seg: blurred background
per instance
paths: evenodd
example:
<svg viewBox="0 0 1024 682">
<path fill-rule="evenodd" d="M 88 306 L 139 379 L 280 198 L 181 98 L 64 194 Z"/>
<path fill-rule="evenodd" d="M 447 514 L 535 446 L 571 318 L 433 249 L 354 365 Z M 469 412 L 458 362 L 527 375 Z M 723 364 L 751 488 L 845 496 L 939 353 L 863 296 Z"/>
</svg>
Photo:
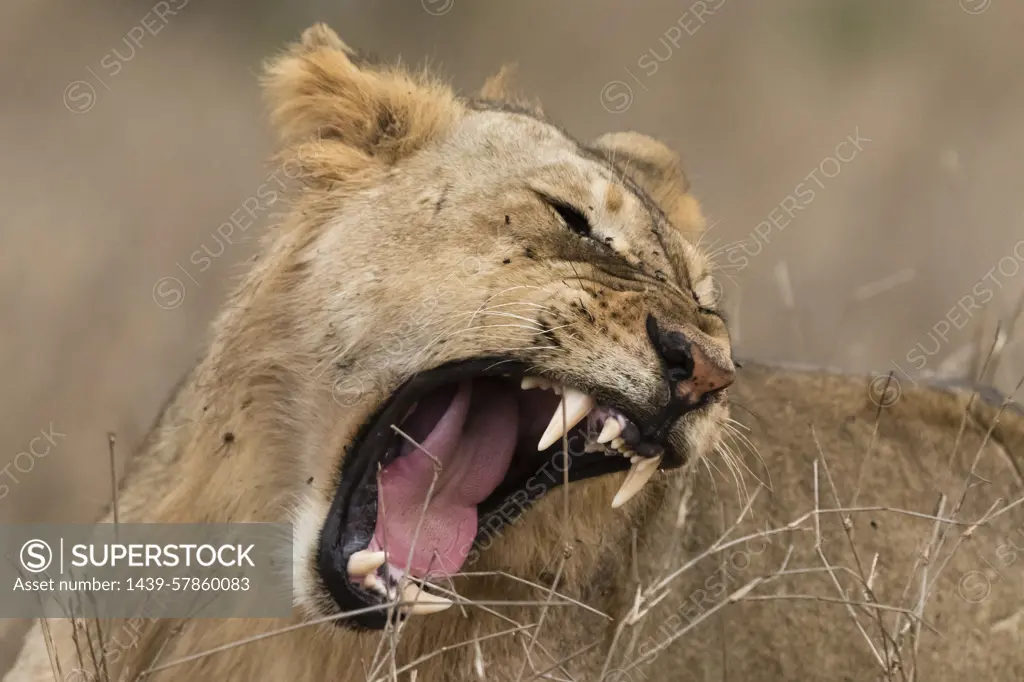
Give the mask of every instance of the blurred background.
<svg viewBox="0 0 1024 682">
<path fill-rule="evenodd" d="M 301 1 L 146 0 L 97 3 L 6 0 L 0 8 L 0 181 L 5 214 L 0 225 L 0 377 L 0 522 L 93 521 L 111 497 L 106 432 L 117 432 L 118 472 L 141 439 L 167 393 L 200 352 L 207 325 L 278 206 L 226 240 L 216 232 L 276 170 L 265 161 L 273 148 L 257 82 L 261 61 L 315 21 L 328 21 L 350 45 L 383 58 L 433 65 L 469 94 L 504 63 L 518 63 L 520 90 L 541 100 L 549 116 L 584 141 L 610 131 L 635 129 L 662 139 L 678 150 L 713 227 L 703 242 L 714 253 L 739 355 L 760 360 L 828 366 L 863 373 L 893 373 L 901 381 L 971 376 L 1001 327 L 999 362 L 985 381 L 1010 390 L 1024 371 L 1024 321 L 1012 332 L 1024 295 L 1024 84 L 1019 73 L 1024 53 L 1024 4 L 1010 0 L 745 0 L 365 0 Z M 0 620 L 0 672 L 21 625 Z"/>
</svg>

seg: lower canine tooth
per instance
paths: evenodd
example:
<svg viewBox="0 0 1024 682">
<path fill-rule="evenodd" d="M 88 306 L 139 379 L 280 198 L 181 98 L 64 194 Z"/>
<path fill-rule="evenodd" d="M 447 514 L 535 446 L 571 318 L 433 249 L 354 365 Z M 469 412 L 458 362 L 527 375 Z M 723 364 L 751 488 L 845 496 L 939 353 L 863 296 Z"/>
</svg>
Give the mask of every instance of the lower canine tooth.
<svg viewBox="0 0 1024 682">
<path fill-rule="evenodd" d="M 660 465 L 663 457 L 659 456 L 651 459 L 644 459 L 633 464 L 630 469 L 625 480 L 612 501 L 611 508 L 618 508 L 637 494 L 651 478 Z"/>
<path fill-rule="evenodd" d="M 616 418 L 613 417 L 606 420 L 603 425 L 602 430 L 597 439 L 597 443 L 607 443 L 619 437 L 622 431 L 622 426 Z"/>
<path fill-rule="evenodd" d="M 386 597 L 388 596 L 388 591 L 378 576 L 374 573 L 370 573 L 365 576 L 362 582 L 363 587 L 369 590 L 373 590 L 381 594 Z"/>
<path fill-rule="evenodd" d="M 411 615 L 421 615 L 430 614 L 442 611 L 450 607 L 453 602 L 443 597 L 431 594 L 411 582 L 405 584 L 402 588 L 402 599 L 404 603 L 401 608 L 403 613 Z"/>
<path fill-rule="evenodd" d="M 562 399 L 556 409 L 538 445 L 538 451 L 543 451 L 555 443 L 570 429 L 578 423 L 595 407 L 596 403 L 592 397 L 574 388 L 566 387 Z"/>
<path fill-rule="evenodd" d="M 374 572 L 386 562 L 386 553 L 383 551 L 360 550 L 351 555 L 347 565 L 347 570 L 349 575 L 355 577 L 365 576 Z"/>
</svg>

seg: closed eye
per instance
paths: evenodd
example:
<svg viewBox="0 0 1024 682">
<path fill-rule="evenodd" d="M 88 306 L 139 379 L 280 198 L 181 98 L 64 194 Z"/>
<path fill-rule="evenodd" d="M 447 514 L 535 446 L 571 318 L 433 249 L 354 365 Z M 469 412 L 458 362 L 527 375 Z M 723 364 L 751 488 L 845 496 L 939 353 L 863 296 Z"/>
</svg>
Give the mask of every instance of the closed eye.
<svg viewBox="0 0 1024 682">
<path fill-rule="evenodd" d="M 555 211 L 567 228 L 583 237 L 593 238 L 593 228 L 589 221 L 583 213 L 571 205 L 565 202 L 554 198 L 544 193 L 538 192 L 538 196 Z"/>
<path fill-rule="evenodd" d="M 704 315 L 716 317 L 722 320 L 723 323 L 728 323 L 726 315 L 724 312 L 719 310 L 698 306 L 699 312 Z"/>
<path fill-rule="evenodd" d="M 552 206 L 569 229 L 585 237 L 591 237 L 592 233 L 592 227 L 586 217 L 575 208 L 567 204 L 559 202 L 550 202 Z"/>
</svg>

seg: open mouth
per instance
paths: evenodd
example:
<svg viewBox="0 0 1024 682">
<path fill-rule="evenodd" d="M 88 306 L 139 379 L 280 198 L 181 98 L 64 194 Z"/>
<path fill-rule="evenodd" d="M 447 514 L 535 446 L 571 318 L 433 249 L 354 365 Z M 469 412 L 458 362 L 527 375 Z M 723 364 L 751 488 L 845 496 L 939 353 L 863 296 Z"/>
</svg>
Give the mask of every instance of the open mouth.
<svg viewBox="0 0 1024 682">
<path fill-rule="evenodd" d="M 402 605 L 390 612 L 401 615 L 433 613 L 449 607 L 452 601 L 429 590 L 429 581 L 460 573 L 476 544 L 524 512 L 533 502 L 563 483 L 624 471 L 630 472 L 610 505 L 619 507 L 639 492 L 657 470 L 679 467 L 684 457 L 664 443 L 642 437 L 641 429 L 621 410 L 567 384 L 527 373 L 523 365 L 487 358 L 452 364 L 417 375 L 398 390 L 363 428 L 343 464 L 340 483 L 321 534 L 318 560 L 321 579 L 343 611 L 356 610 L 398 600 Z M 356 616 L 357 625 L 382 629 L 391 614 L 383 608 Z"/>
</svg>

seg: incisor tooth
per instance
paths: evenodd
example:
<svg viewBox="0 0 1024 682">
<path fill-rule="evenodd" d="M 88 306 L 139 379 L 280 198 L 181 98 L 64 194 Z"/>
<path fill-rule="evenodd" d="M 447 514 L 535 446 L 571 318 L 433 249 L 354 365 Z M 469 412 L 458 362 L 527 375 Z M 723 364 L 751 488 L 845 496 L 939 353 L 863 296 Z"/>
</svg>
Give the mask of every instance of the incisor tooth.
<svg viewBox="0 0 1024 682">
<path fill-rule="evenodd" d="M 609 442 L 618 437 L 619 437 L 622 431 L 622 426 L 616 418 L 612 417 L 607 419 L 604 423 L 601 431 L 596 441 L 601 444 Z"/>
<path fill-rule="evenodd" d="M 551 420 L 538 445 L 538 451 L 543 451 L 555 443 L 570 429 L 578 423 L 595 407 L 596 403 L 592 397 L 574 388 L 566 387 L 561 401 L 556 408 Z"/>
<path fill-rule="evenodd" d="M 376 571 L 386 560 L 386 553 L 383 551 L 372 551 L 367 549 L 358 551 L 352 554 L 348 562 L 347 569 L 350 576 L 364 576 Z"/>
<path fill-rule="evenodd" d="M 615 437 L 611 442 L 611 447 L 617 450 L 621 450 L 625 443 L 625 441 L 620 437 Z"/>
<path fill-rule="evenodd" d="M 402 588 L 402 601 L 406 603 L 401 607 L 403 613 L 411 615 L 423 615 L 435 613 L 449 608 L 454 603 L 450 600 L 423 590 L 418 585 L 408 582 Z"/>
<path fill-rule="evenodd" d="M 632 465 L 625 480 L 612 501 L 611 508 L 618 508 L 638 493 L 650 479 L 658 468 L 662 460 L 662 455 L 654 458 L 644 459 Z"/>
</svg>

